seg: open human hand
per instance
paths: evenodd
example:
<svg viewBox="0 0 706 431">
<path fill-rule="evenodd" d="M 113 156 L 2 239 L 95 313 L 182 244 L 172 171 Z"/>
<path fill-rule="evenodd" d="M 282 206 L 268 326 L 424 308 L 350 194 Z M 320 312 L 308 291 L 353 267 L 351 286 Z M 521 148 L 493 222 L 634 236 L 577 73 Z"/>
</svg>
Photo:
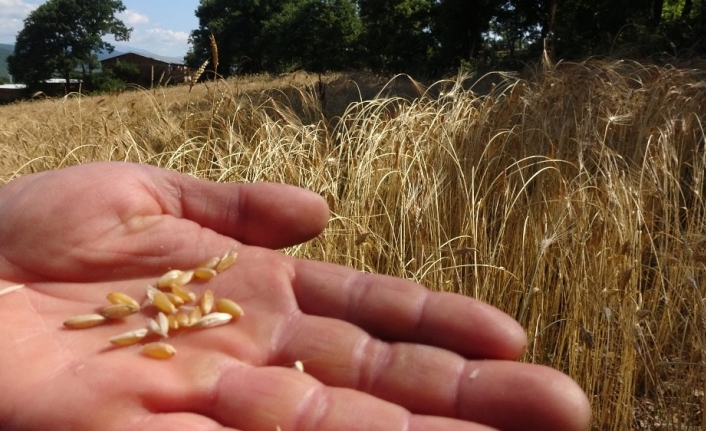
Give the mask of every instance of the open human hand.
<svg viewBox="0 0 706 431">
<path fill-rule="evenodd" d="M 433 293 L 414 283 L 397 278 L 366 274 L 341 266 L 292 258 L 271 249 L 303 242 L 319 234 L 328 220 L 328 207 L 318 195 L 290 186 L 270 184 L 215 184 L 149 166 L 123 163 L 100 163 L 29 175 L 0 187 L 0 290 L 22 283 L 25 287 L 0 296 L 0 428 L 8 430 L 194 430 L 371 430 L 583 430 L 591 414 L 585 395 L 569 377 L 547 367 L 511 362 L 522 354 L 527 340 L 520 326 L 501 312 L 472 298 L 446 293 Z M 192 285 L 199 292 L 208 287 L 218 295 L 240 303 L 246 314 L 236 323 L 200 331 L 183 332 L 169 338 L 179 354 L 167 362 L 139 355 L 139 346 L 109 348 L 109 337 L 144 325 L 145 317 L 138 313 L 121 322 L 83 330 L 68 330 L 61 325 L 68 317 L 93 311 L 103 305 L 108 292 L 119 291 L 143 299 L 145 287 L 169 269 L 190 268 L 233 247 L 240 253 L 235 265 L 206 283 Z M 291 367 L 297 361 L 303 361 L 305 374 Z"/>
</svg>

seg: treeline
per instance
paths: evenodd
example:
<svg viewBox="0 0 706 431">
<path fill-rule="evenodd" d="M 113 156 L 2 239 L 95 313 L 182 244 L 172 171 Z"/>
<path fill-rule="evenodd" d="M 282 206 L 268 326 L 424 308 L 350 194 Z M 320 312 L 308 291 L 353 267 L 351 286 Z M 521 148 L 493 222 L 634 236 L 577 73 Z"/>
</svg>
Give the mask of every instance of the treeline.
<svg viewBox="0 0 706 431">
<path fill-rule="evenodd" d="M 545 48 L 557 58 L 576 59 L 599 55 L 610 55 L 643 59 L 653 55 L 700 55 L 706 51 L 706 0 L 354 0 L 201 0 L 196 13 L 200 27 L 191 33 L 192 47 L 185 60 L 190 67 L 197 68 L 211 57 L 211 35 L 217 43 L 219 58 L 218 73 L 224 76 L 241 73 L 280 72 L 302 68 L 314 72 L 360 68 L 384 72 L 404 72 L 429 76 L 506 59 L 522 60 L 539 57 Z"/>
</svg>

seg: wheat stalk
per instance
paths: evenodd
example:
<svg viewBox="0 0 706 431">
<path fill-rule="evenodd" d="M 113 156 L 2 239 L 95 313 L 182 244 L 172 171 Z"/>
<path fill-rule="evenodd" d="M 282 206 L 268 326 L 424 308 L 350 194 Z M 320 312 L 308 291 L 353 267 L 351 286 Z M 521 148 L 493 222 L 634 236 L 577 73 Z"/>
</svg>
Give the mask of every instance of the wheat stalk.
<svg viewBox="0 0 706 431">
<path fill-rule="evenodd" d="M 202 65 L 191 75 L 191 79 L 189 87 L 189 93 L 193 87 L 198 80 L 199 80 L 201 76 L 204 72 L 206 68 L 209 63 L 209 60 L 207 60 L 202 63 Z"/>
<path fill-rule="evenodd" d="M 219 63 L 218 47 L 216 41 L 216 40 L 213 34 L 209 35 L 211 49 L 214 68 L 214 73 L 217 77 L 217 71 Z"/>
</svg>

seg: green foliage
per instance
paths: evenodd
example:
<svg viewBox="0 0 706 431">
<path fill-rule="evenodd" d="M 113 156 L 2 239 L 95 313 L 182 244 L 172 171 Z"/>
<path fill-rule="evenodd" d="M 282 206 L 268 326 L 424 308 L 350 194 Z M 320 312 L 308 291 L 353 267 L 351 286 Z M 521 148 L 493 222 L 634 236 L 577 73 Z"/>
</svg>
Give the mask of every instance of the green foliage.
<svg viewBox="0 0 706 431">
<path fill-rule="evenodd" d="M 437 3 L 434 11 L 433 32 L 439 45 L 438 55 L 434 62 L 440 67 L 452 68 L 458 65 L 463 60 L 469 60 L 477 58 L 484 49 L 483 34 L 489 30 L 491 21 L 503 2 L 495 0 L 442 0 Z"/>
<path fill-rule="evenodd" d="M 100 72 L 92 74 L 88 77 L 84 83 L 89 92 L 94 93 L 103 93 L 123 90 L 125 87 L 125 82 L 116 77 L 111 69 L 105 69 Z"/>
<path fill-rule="evenodd" d="M 671 44 L 675 51 L 682 50 L 691 50 L 693 53 L 702 55 L 706 53 L 706 0 L 667 0 L 662 17 L 663 17 L 660 29 Z"/>
<path fill-rule="evenodd" d="M 81 68 L 85 71 L 94 69 L 98 64 L 95 52 L 101 50 L 112 52 L 113 47 L 101 38 L 111 33 L 117 41 L 128 40 L 130 31 L 121 21 L 115 18 L 115 14 L 126 9 L 120 0 L 50 0 L 37 8 L 26 18 L 24 27 L 17 36 L 15 51 L 8 59 L 8 68 L 17 81 L 25 82 L 30 86 L 35 86 L 42 80 L 57 76 L 68 79 L 77 68 Z"/>
<path fill-rule="evenodd" d="M 363 48 L 367 64 L 373 69 L 397 73 L 405 72 L 416 73 L 424 72 L 428 64 L 433 44 L 433 38 L 431 32 L 431 22 L 432 0 L 359 0 L 360 15 L 363 26 Z"/>
<path fill-rule="evenodd" d="M 365 68 L 380 72 L 435 76 L 457 71 L 461 66 L 479 70 L 503 60 L 503 67 L 520 67 L 526 61 L 539 61 L 546 46 L 555 59 L 578 59 L 590 56 L 606 56 L 641 58 L 664 53 L 675 55 L 686 48 L 696 55 L 706 53 L 706 0 L 353 0 L 202 0 L 196 12 L 200 27 L 191 33 L 192 49 L 187 56 L 187 64 L 194 69 L 211 57 L 210 35 L 215 36 L 219 50 L 219 73 L 225 76 L 235 73 L 278 72 L 299 68 L 314 71 L 353 68 Z"/>
<path fill-rule="evenodd" d="M 114 77 L 118 80 L 124 83 L 137 83 L 140 79 L 140 71 L 136 64 L 121 62 L 119 59 L 114 66 L 110 70 Z"/>
<path fill-rule="evenodd" d="M 677 55 L 681 50 L 688 49 L 694 54 L 702 54 L 706 52 L 703 42 L 706 38 L 706 0 L 651 0 L 647 1 L 631 0 L 546 0 L 537 2 L 530 0 L 508 0 L 501 5 L 493 19 L 493 43 L 512 55 L 515 48 L 520 47 L 536 54 L 540 52 L 545 38 L 553 42 L 557 58 L 578 59 L 596 55 L 643 58 L 660 54 Z"/>
<path fill-rule="evenodd" d="M 263 38 L 268 42 L 264 45 L 264 66 L 267 70 L 278 71 L 300 68 L 315 72 L 323 72 L 329 70 L 341 70 L 351 67 L 356 60 L 358 39 L 361 32 L 361 24 L 356 12 L 355 3 L 350 0 L 294 0 L 285 4 L 280 12 L 264 23 Z"/>
<path fill-rule="evenodd" d="M 84 85 L 90 92 L 99 93 L 111 92 L 124 90 L 130 84 L 140 84 L 140 71 L 138 67 L 131 63 L 122 62 L 118 60 L 114 66 L 110 67 L 105 67 L 98 73 L 94 73 L 86 77 Z"/>
<path fill-rule="evenodd" d="M 217 72 L 223 76 L 229 76 L 234 73 L 247 73 L 258 72 L 262 70 L 263 44 L 262 33 L 263 23 L 281 10 L 282 0 L 201 0 L 200 4 L 196 11 L 196 15 L 199 20 L 199 28 L 191 32 L 190 39 L 192 47 L 185 57 L 187 66 L 196 69 L 206 60 L 211 59 L 211 49 L 209 36 L 213 34 L 218 42 L 219 66 Z"/>
<path fill-rule="evenodd" d="M 354 61 L 360 27 L 354 0 L 239 0 L 235 2 L 227 0 L 202 0 L 196 12 L 199 22 L 199 29 L 192 31 L 190 39 L 192 47 L 186 57 L 187 66 L 195 69 L 212 57 L 210 39 L 211 34 L 218 40 L 219 75 L 226 76 L 236 73 L 254 73 L 264 71 L 278 72 L 295 67 L 302 67 L 312 71 L 346 68 Z"/>
</svg>

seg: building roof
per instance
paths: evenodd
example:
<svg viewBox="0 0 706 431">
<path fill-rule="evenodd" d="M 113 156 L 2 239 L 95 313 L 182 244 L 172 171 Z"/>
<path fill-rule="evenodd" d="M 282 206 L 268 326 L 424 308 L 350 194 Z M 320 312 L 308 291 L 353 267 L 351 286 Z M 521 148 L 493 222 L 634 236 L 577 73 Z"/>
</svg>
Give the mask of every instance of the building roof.
<svg viewBox="0 0 706 431">
<path fill-rule="evenodd" d="M 43 79 L 42 83 L 51 84 L 64 84 L 66 83 L 66 79 L 62 78 L 52 78 L 44 80 Z M 82 80 L 78 79 L 70 79 L 69 82 L 71 84 L 77 84 L 82 82 Z"/>
<path fill-rule="evenodd" d="M 23 84 L 2 84 L 1 86 L 0 84 L 0 89 L 25 89 L 27 85 Z"/>
<path fill-rule="evenodd" d="M 25 89 L 27 86 L 24 84 L 4 84 L 0 85 L 0 89 L 9 90 L 18 90 Z M 41 83 L 48 84 L 65 84 L 66 80 L 63 78 L 52 78 L 41 81 Z M 70 79 L 69 82 L 71 84 L 78 84 L 83 81 L 79 79 Z"/>
<path fill-rule="evenodd" d="M 127 53 L 122 53 L 102 59 L 101 63 L 107 60 L 110 60 L 128 55 L 134 55 L 165 63 L 175 65 L 185 65 L 184 61 L 178 58 L 174 57 L 161 56 L 152 54 L 146 54 L 134 52 L 125 52 Z"/>
</svg>

